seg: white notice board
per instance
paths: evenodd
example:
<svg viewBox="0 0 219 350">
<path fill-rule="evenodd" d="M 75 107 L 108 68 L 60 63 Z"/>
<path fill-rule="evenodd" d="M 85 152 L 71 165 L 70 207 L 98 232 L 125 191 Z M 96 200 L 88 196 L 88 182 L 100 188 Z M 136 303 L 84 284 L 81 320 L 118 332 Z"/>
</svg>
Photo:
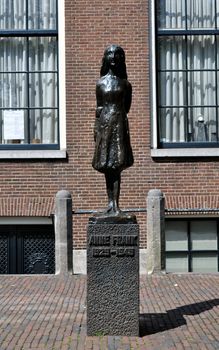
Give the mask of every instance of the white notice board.
<svg viewBox="0 0 219 350">
<path fill-rule="evenodd" d="M 18 140 L 16 139 L 23 140 L 24 138 L 24 111 L 22 110 L 15 110 L 13 111 L 3 111 L 3 131 L 4 139 L 7 140 Z"/>
</svg>

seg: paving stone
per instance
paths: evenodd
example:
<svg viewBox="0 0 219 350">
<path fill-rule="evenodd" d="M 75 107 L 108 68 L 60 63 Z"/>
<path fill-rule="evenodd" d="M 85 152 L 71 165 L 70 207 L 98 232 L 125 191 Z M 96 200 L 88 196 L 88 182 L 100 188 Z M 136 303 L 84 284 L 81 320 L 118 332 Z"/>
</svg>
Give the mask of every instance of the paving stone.
<svg viewBox="0 0 219 350">
<path fill-rule="evenodd" d="M 130 349 L 135 350 L 183 350 L 187 349 L 198 350 L 219 349 L 219 274 L 212 275 L 178 274 L 169 274 L 165 275 L 142 276 L 140 280 L 140 323 L 141 337 L 116 337 L 108 336 L 86 337 L 86 276 L 72 276 L 62 277 L 49 275 L 35 276 L 18 276 L 0 275 L 0 350 L 7 350 L 45 350 L 125 350 Z"/>
</svg>

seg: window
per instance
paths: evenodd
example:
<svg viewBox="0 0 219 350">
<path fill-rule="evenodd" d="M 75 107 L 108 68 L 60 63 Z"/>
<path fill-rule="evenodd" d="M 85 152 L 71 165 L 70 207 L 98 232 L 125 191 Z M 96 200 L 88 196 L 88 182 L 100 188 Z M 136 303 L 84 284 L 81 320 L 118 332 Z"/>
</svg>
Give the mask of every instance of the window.
<svg viewBox="0 0 219 350">
<path fill-rule="evenodd" d="M 57 0 L 34 0 L 30 1 L 26 0 L 0 0 L 0 115 L 0 149 L 59 149 L 59 143 L 58 80 L 58 37 L 57 4 Z"/>
<path fill-rule="evenodd" d="M 190 220 L 166 220 L 165 229 L 165 238 L 166 272 L 215 272 L 219 271 L 219 220 L 213 220 L 203 219 L 201 220 L 192 219 Z"/>
<path fill-rule="evenodd" d="M 154 113 L 157 119 L 154 123 L 153 137 L 154 148 L 207 147 L 219 147 L 219 37 L 219 0 L 158 0 L 153 11 L 156 13 L 154 26 L 156 30 L 155 34 L 156 40 L 154 52 L 154 61 L 156 61 L 156 69 L 152 75 L 156 75 L 157 85 L 154 92 Z"/>
</svg>

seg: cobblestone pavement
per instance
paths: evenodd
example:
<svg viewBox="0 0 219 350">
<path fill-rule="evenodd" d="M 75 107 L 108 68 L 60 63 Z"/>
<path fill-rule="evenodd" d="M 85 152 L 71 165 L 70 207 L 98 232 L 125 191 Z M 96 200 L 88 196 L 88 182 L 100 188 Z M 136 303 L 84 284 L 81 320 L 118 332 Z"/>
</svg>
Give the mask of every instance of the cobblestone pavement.
<svg viewBox="0 0 219 350">
<path fill-rule="evenodd" d="M 189 349 L 219 349 L 219 275 L 177 275 L 171 274 L 151 277 L 141 276 L 140 299 L 140 323 L 141 337 L 102 336 L 86 337 L 86 276 L 72 276 L 61 278 L 57 276 L 0 276 L 0 350 L 37 349 L 65 350 L 69 349 L 78 350 L 127 350 L 132 349 L 147 350 L 154 349 L 158 350 Z"/>
</svg>

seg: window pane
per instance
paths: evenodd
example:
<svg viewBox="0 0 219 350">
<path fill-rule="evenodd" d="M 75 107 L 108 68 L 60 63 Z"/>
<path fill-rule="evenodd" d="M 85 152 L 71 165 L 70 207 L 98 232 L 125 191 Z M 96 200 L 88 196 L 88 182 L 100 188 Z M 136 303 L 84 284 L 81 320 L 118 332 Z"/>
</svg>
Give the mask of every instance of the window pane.
<svg viewBox="0 0 219 350">
<path fill-rule="evenodd" d="M 219 50 L 217 50 L 217 67 L 219 67 Z M 216 43 L 217 47 L 216 45 L 217 49 L 219 46 L 219 36 L 216 36 Z M 219 10 L 219 7 L 218 8 Z M 219 13 L 218 14 L 219 16 Z M 218 24 L 219 26 L 219 23 Z"/>
<path fill-rule="evenodd" d="M 41 37 L 37 38 L 29 38 L 29 67 L 30 71 L 56 71 L 57 69 L 57 39 L 52 37 Z"/>
<path fill-rule="evenodd" d="M 49 144 L 53 143 L 57 144 L 58 142 L 58 115 L 57 110 L 43 109 L 39 110 L 30 110 L 30 142 L 33 144 Z"/>
<path fill-rule="evenodd" d="M 192 272 L 200 272 L 204 273 L 211 272 L 217 272 L 218 270 L 218 261 L 217 254 L 215 253 L 193 253 L 192 262 Z"/>
<path fill-rule="evenodd" d="M 0 74 L 0 107 L 9 108 L 18 108 L 27 107 L 27 76 L 26 74 L 16 73 L 11 74 L 13 73 L 5 74 L 7 73 L 3 74 Z"/>
<path fill-rule="evenodd" d="M 216 109 L 217 108 L 205 108 L 199 107 L 197 108 L 189 108 L 188 113 L 188 132 L 190 133 L 191 137 L 191 141 L 202 142 L 206 141 L 210 141 L 212 142 L 217 141 L 218 136 L 217 133 Z"/>
<path fill-rule="evenodd" d="M 175 36 L 177 37 L 159 37 L 158 40 L 158 68 L 161 69 L 175 70 L 176 69 L 185 69 L 186 67 L 186 56 L 185 41 L 185 37 L 179 37 Z"/>
<path fill-rule="evenodd" d="M 192 250 L 208 250 L 212 249 L 213 250 L 217 250 L 217 225 L 216 221 L 193 221 L 195 222 L 191 222 L 191 238 Z"/>
<path fill-rule="evenodd" d="M 174 0 L 161 0 L 157 2 L 158 4 L 157 15 L 158 13 L 158 27 L 161 29 L 168 29 L 185 28 L 186 25 L 185 20 L 185 0 L 178 1 Z"/>
<path fill-rule="evenodd" d="M 187 250 L 188 248 L 187 226 L 187 222 L 183 221 L 176 221 L 170 222 L 172 221 L 166 221 L 165 226 L 165 235 L 166 247 L 166 251 L 183 250 Z"/>
<path fill-rule="evenodd" d="M 160 142 L 204 142 L 208 141 L 211 142 L 215 142 L 219 140 L 217 128 L 216 113 L 216 108 L 188 108 L 188 119 L 186 109 L 182 108 L 177 108 L 160 108 L 159 111 L 160 138 Z"/>
<path fill-rule="evenodd" d="M 24 110 L 21 109 L 17 110 L 1 110 L 0 113 L 0 143 L 3 144 L 23 144 L 28 142 L 28 124 L 27 120 L 28 117 L 27 110 Z"/>
<path fill-rule="evenodd" d="M 28 31 L 26 37 L 0 37 L 0 108 L 5 108 L 5 110 L 0 112 L 0 143 L 3 144 L 25 143 L 46 144 L 58 143 L 58 73 L 57 54 L 58 50 L 57 37 L 28 37 Z M 57 30 L 57 0 L 0 0 L 0 30 L 24 30 L 26 29 Z"/>
<path fill-rule="evenodd" d="M 191 69 L 215 69 L 215 37 L 210 35 L 208 36 L 202 35 L 204 36 L 188 36 L 188 68 Z"/>
<path fill-rule="evenodd" d="M 217 29 L 219 26 L 219 0 L 216 0 L 217 14 L 216 12 L 217 20 Z"/>
<path fill-rule="evenodd" d="M 160 72 L 158 82 L 159 80 L 159 90 L 160 102 L 161 106 L 182 106 L 186 104 L 186 74 L 182 72 Z"/>
<path fill-rule="evenodd" d="M 0 38 L 0 71 L 2 72 L 19 71 L 26 71 L 26 61 L 27 50 L 26 39 L 24 38 L 2 38 L 4 37 Z"/>
<path fill-rule="evenodd" d="M 55 73 L 31 73 L 30 75 L 29 73 L 30 83 L 29 87 L 30 95 L 30 106 L 33 107 L 48 107 L 52 108 L 57 107 L 57 74 Z"/>
<path fill-rule="evenodd" d="M 188 86 L 189 104 L 198 106 L 201 105 L 215 105 L 216 103 L 216 91 L 215 72 L 205 71 L 199 71 L 195 72 L 190 72 L 188 75 L 189 79 L 188 80 Z"/>
<path fill-rule="evenodd" d="M 29 18 L 28 23 L 29 29 L 56 29 L 56 0 L 33 0 L 35 1 L 30 1 L 28 2 L 29 6 Z"/>
<path fill-rule="evenodd" d="M 160 141 L 163 142 L 185 142 L 186 140 L 186 122 L 187 124 L 186 110 L 183 108 L 160 108 L 159 110 L 160 128 Z"/>
<path fill-rule="evenodd" d="M 11 0 L 3 1 L 5 0 L 0 0 L 0 30 L 26 29 L 26 0 L 17 0 L 13 1 Z"/>
<path fill-rule="evenodd" d="M 215 1 L 197 0 L 187 0 L 187 12 L 188 20 L 187 22 L 188 28 L 215 28 Z"/>
<path fill-rule="evenodd" d="M 185 253 L 176 253 L 170 255 L 170 254 L 166 256 L 166 272 L 188 272 L 188 255 Z"/>
</svg>

